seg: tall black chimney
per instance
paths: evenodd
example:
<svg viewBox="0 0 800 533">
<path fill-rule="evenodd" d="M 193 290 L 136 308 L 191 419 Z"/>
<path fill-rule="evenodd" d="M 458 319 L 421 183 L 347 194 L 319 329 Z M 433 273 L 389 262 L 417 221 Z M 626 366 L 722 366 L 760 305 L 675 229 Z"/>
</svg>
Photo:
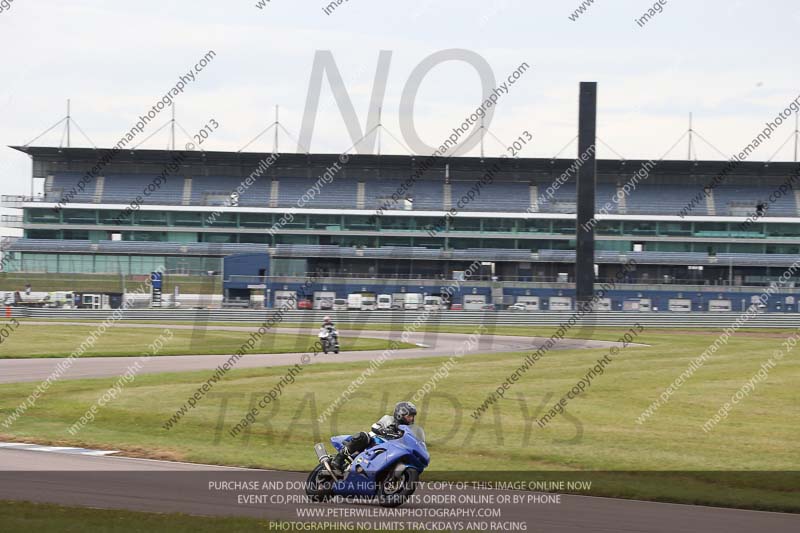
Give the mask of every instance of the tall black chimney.
<svg viewBox="0 0 800 533">
<path fill-rule="evenodd" d="M 594 264 L 595 189 L 596 185 L 596 152 L 595 148 L 596 138 L 597 82 L 580 82 L 579 111 L 578 156 L 582 161 L 577 174 L 577 199 L 576 236 L 577 240 L 575 273 L 576 277 L 576 304 L 588 302 L 592 299 L 595 279 Z"/>
</svg>

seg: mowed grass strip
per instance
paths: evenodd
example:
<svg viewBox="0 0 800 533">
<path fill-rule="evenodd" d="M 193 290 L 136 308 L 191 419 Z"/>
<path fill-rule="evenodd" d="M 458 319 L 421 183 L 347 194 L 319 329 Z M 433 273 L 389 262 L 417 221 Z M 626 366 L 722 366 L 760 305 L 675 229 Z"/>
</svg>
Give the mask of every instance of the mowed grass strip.
<svg viewBox="0 0 800 533">
<path fill-rule="evenodd" d="M 337 323 L 338 330 L 345 332 L 388 332 L 401 333 L 406 329 L 421 333 L 458 333 L 473 334 L 479 326 L 470 324 L 457 325 L 453 324 L 437 324 L 435 318 L 415 325 L 418 315 L 408 314 L 405 318 L 387 322 Z M 549 338 L 558 330 L 558 326 L 509 326 L 497 323 L 496 318 L 490 314 L 482 324 L 485 329 L 484 334 Z M 192 325 L 201 330 L 212 329 L 216 327 L 259 327 L 260 322 L 209 322 L 173 321 L 167 324 L 162 321 L 124 319 L 117 327 L 122 327 L 126 324 L 137 324 L 168 327 L 172 325 L 184 327 Z M 618 340 L 620 332 L 617 327 L 595 326 L 584 326 L 571 329 L 565 332 L 564 338 L 583 338 L 597 340 Z M 277 332 L 287 328 L 314 328 L 309 322 L 297 323 L 283 322 L 273 328 Z M 32 327 L 41 322 L 52 322 L 56 324 L 65 320 L 57 319 L 30 319 L 18 318 L 19 323 Z M 69 322 L 91 324 L 98 320 L 70 319 Z M 678 330 L 660 330 L 664 333 L 671 334 Z M 781 330 L 767 330 L 780 334 Z M 707 331 L 698 331 L 699 334 L 707 334 Z"/>
<path fill-rule="evenodd" d="M 775 477 L 770 483 L 746 475 L 723 484 L 708 471 L 796 471 L 800 436 L 797 405 L 800 398 L 800 347 L 788 354 L 714 430 L 706 434 L 701 427 L 754 374 L 775 349 L 781 348 L 781 338 L 733 336 L 644 424 L 635 420 L 717 337 L 713 334 L 679 335 L 645 330 L 636 340 L 651 346 L 625 348 L 581 396 L 569 401 L 566 414 L 556 416 L 543 430 L 535 422 L 608 352 L 604 349 L 551 351 L 476 422 L 469 414 L 518 366 L 527 353 L 466 356 L 458 360 L 434 391 L 418 402 L 420 424 L 426 428 L 432 460 L 427 479 L 453 472 L 491 471 L 524 472 L 563 470 L 572 472 L 605 471 L 675 471 L 671 476 L 624 474 L 591 489 L 591 494 L 766 509 L 800 511 L 798 488 Z M 334 414 L 321 423 L 317 419 L 370 364 L 365 362 L 309 365 L 283 391 L 277 402 L 269 402 L 253 425 L 234 438 L 228 432 L 287 372 L 281 367 L 233 370 L 170 432 L 161 426 L 207 377 L 207 372 L 139 376 L 75 438 L 66 431 L 113 382 L 110 378 L 56 383 L 9 431 L 0 427 L 3 438 L 126 450 L 129 454 L 217 464 L 309 471 L 316 463 L 312 445 L 333 435 L 364 430 L 399 400 L 408 399 L 440 369 L 445 358 L 386 361 Z M 4 419 L 31 391 L 31 384 L 0 385 L 0 419 Z"/>
<path fill-rule="evenodd" d="M 344 331 L 358 331 L 401 332 L 419 317 L 415 314 L 392 318 L 390 314 L 378 311 L 374 321 L 349 324 L 345 323 L 337 323 L 337 327 Z M 529 326 L 507 325 L 497 322 L 501 319 L 488 313 L 482 324 L 486 329 L 486 334 L 533 337 L 538 336 L 548 338 L 556 332 L 559 326 Z M 596 340 L 616 340 L 620 333 L 619 327 L 585 325 L 572 328 L 565 332 L 564 338 L 584 338 Z M 478 326 L 469 324 L 438 324 L 434 317 L 418 326 L 414 326 L 415 332 L 473 333 Z M 715 328 L 701 327 L 691 329 L 647 326 L 648 332 L 669 335 L 699 335 L 722 334 L 724 327 Z M 229 327 L 257 327 L 262 323 L 258 321 L 187 321 L 174 320 L 170 324 L 185 326 L 194 324 L 197 328 Z M 736 334 L 741 337 L 750 337 L 783 338 L 798 330 L 795 328 L 741 328 Z M 20 323 L 31 322 L 61 322 L 96 323 L 98 320 L 76 319 L 42 319 L 16 318 Z M 284 328 L 306 328 L 314 326 L 307 321 L 300 323 L 282 322 L 274 328 L 277 332 Z M 125 318 L 121 324 L 147 324 L 168 327 L 164 321 L 142 320 Z M 631 323 L 635 323 L 636 315 L 631 314 Z M 732 324 L 738 315 L 731 317 Z"/>
<path fill-rule="evenodd" d="M 92 324 L 70 325 L 37 325 L 20 322 L 20 327 L 13 331 L 0 345 L 0 358 L 28 358 L 67 357 L 82 344 L 96 327 Z M 172 336 L 155 355 L 197 355 L 234 354 L 250 337 L 250 331 L 227 331 L 199 328 L 195 330 L 171 329 Z M 106 329 L 86 351 L 81 357 L 118 356 L 139 356 L 145 353 L 152 354 L 150 346 L 160 335 L 164 335 L 164 328 L 126 328 L 122 323 Z M 287 333 L 267 332 L 248 353 L 282 353 L 309 352 L 318 340 L 315 335 L 300 335 Z M 378 338 L 352 337 L 341 338 L 341 351 L 383 350 L 390 346 L 390 341 Z M 413 347 L 413 345 L 404 343 L 401 348 Z"/>
<path fill-rule="evenodd" d="M 91 532 L 118 533 L 162 532 L 179 533 L 215 533 L 226 531 L 261 533 L 272 530 L 291 530 L 290 523 L 251 518 L 194 516 L 185 514 L 136 512 L 132 511 L 74 507 L 51 504 L 20 502 L 15 501 L 0 501 L 0 522 L 5 532 L 34 531 L 41 533 L 80 533 Z M 342 528 L 330 529 L 321 525 L 316 531 L 342 531 Z"/>
</svg>

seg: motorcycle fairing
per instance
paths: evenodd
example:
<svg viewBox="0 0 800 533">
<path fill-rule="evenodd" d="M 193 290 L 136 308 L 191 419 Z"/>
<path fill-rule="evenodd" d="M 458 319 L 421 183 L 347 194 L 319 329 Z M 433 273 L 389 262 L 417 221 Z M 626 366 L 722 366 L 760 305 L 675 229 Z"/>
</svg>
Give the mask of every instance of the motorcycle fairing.
<svg viewBox="0 0 800 533">
<path fill-rule="evenodd" d="M 393 470 L 400 462 L 410 468 L 414 468 L 421 472 L 427 467 L 430 457 L 424 443 L 416 440 L 408 427 L 401 425 L 400 429 L 405 432 L 400 439 L 386 440 L 375 437 L 376 444 L 358 455 L 349 468 L 345 478 L 334 483 L 333 490 L 334 494 L 345 495 L 363 495 L 368 496 L 377 494 L 377 482 L 387 470 Z M 330 438 L 333 445 L 339 451 L 352 436 L 347 435 L 341 435 Z"/>
</svg>

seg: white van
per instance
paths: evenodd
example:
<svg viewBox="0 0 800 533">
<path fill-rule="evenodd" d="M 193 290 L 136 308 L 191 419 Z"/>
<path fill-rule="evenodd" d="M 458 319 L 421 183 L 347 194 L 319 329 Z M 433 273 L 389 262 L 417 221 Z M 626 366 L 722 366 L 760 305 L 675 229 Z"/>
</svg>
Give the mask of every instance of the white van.
<svg viewBox="0 0 800 533">
<path fill-rule="evenodd" d="M 376 310 L 377 308 L 376 296 L 375 293 L 362 293 L 361 298 L 361 310 L 369 311 Z"/>
<path fill-rule="evenodd" d="M 439 296 L 426 296 L 424 300 L 424 310 L 442 310 L 442 298 Z"/>
<path fill-rule="evenodd" d="M 347 310 L 361 310 L 362 306 L 362 295 L 359 293 L 348 294 L 347 301 Z"/>
<path fill-rule="evenodd" d="M 423 306 L 422 295 L 418 293 L 406 293 L 404 301 L 404 309 L 409 310 L 416 310 Z"/>
<path fill-rule="evenodd" d="M 392 306 L 392 296 L 389 294 L 379 294 L 377 298 L 377 310 L 391 310 Z"/>
</svg>

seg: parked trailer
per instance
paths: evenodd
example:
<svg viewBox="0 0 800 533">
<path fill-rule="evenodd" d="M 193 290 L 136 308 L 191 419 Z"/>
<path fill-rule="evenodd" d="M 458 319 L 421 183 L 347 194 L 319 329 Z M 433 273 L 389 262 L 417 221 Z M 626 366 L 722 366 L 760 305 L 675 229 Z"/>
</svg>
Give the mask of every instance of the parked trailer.
<svg viewBox="0 0 800 533">
<path fill-rule="evenodd" d="M 336 293 L 332 291 L 315 291 L 313 294 L 313 309 L 318 310 L 332 310 L 334 301 L 336 297 Z"/>
<path fill-rule="evenodd" d="M 27 293 L 23 291 L 14 291 L 12 299 L 14 305 L 20 307 L 45 307 L 49 300 L 49 294 L 45 292 L 33 292 Z"/>
</svg>

